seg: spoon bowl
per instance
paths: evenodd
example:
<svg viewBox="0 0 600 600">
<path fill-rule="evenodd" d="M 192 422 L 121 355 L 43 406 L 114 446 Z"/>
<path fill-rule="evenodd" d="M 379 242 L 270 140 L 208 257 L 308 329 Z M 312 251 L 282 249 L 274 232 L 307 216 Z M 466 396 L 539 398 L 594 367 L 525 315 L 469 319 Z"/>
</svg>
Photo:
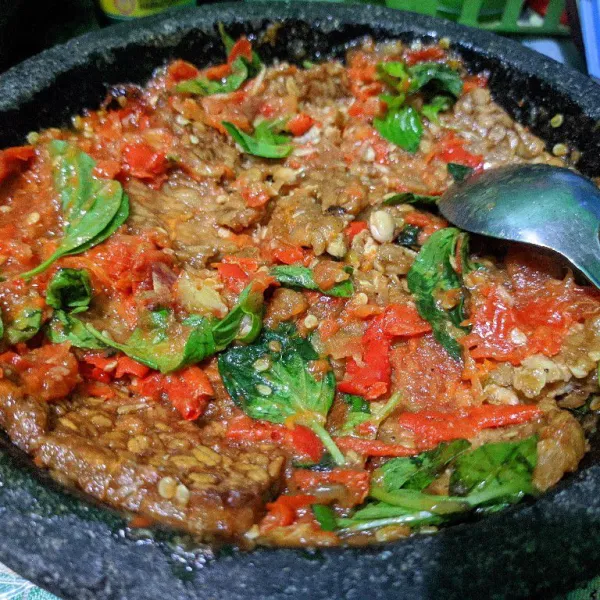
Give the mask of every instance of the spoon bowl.
<svg viewBox="0 0 600 600">
<path fill-rule="evenodd" d="M 596 286 L 600 288 L 600 191 L 591 180 L 569 169 L 540 164 L 526 165 L 512 165 L 489 170 L 472 176 L 451 186 L 439 200 L 438 207 L 443 216 L 455 225 L 467 231 L 499 239 L 526 243 L 556 251 L 566 259 Z"/>
</svg>

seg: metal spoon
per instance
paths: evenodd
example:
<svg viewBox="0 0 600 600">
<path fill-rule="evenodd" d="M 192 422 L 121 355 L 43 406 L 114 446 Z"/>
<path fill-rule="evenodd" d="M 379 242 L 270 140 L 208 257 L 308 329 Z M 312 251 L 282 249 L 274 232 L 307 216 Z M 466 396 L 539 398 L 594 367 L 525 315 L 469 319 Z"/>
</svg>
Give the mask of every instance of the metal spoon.
<svg viewBox="0 0 600 600">
<path fill-rule="evenodd" d="M 441 213 L 453 224 L 468 231 L 500 239 L 522 242 L 554 250 L 563 256 L 596 286 L 600 288 L 600 190 L 588 179 L 568 169 L 539 164 L 529 165 L 514 165 L 487 170 L 456 183 L 447 190 L 438 203 Z"/>
</svg>

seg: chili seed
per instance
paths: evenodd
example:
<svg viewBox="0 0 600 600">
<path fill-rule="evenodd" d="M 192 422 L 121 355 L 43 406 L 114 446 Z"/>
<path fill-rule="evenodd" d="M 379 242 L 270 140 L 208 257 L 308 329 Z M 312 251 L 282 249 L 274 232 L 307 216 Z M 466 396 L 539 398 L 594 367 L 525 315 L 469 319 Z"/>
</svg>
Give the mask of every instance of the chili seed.
<svg viewBox="0 0 600 600">
<path fill-rule="evenodd" d="M 269 396 L 271 395 L 273 391 L 269 386 L 262 384 L 258 384 L 257 386 L 256 384 L 256 389 L 259 393 L 260 394 L 264 396 Z"/>
<path fill-rule="evenodd" d="M 281 352 L 282 348 L 281 343 L 275 340 L 274 340 L 270 342 L 269 342 L 268 346 L 271 351 L 274 352 Z"/>
<path fill-rule="evenodd" d="M 568 154 L 568 148 L 565 144 L 560 143 L 556 144 L 555 144 L 552 150 L 553 155 L 559 157 L 564 156 Z"/>
<path fill-rule="evenodd" d="M 318 318 L 314 315 L 310 314 L 305 317 L 304 322 L 304 326 L 308 329 L 315 329 L 318 325 Z"/>
<path fill-rule="evenodd" d="M 189 502 L 190 498 L 190 493 L 188 488 L 184 484 L 179 484 L 175 491 L 175 498 L 178 503 L 183 506 L 187 506 Z"/>
<path fill-rule="evenodd" d="M 163 498 L 170 499 L 174 497 L 177 489 L 177 481 L 172 477 L 168 476 L 163 478 L 159 481 L 158 488 L 159 495 Z"/>
<path fill-rule="evenodd" d="M 39 213 L 37 212 L 31 212 L 26 219 L 26 223 L 27 225 L 31 225 L 35 224 L 39 222 L 41 217 Z"/>
<path fill-rule="evenodd" d="M 550 124 L 553 128 L 557 128 L 559 127 L 563 124 L 564 118 L 562 114 L 557 114 L 550 120 Z"/>
<path fill-rule="evenodd" d="M 261 372 L 265 371 L 269 369 L 271 365 L 271 363 L 270 359 L 266 356 L 256 360 L 253 364 L 253 367 L 256 371 Z"/>
</svg>

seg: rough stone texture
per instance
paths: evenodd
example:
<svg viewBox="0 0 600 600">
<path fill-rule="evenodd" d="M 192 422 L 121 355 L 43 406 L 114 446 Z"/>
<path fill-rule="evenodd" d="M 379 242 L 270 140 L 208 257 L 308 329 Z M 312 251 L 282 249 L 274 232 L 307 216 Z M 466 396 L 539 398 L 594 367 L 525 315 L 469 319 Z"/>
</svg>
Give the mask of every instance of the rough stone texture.
<svg viewBox="0 0 600 600">
<path fill-rule="evenodd" d="M 596 574 L 600 559 L 600 453 L 595 450 L 587 456 L 581 470 L 537 501 L 526 503 L 480 521 L 452 527 L 432 536 L 419 536 L 385 546 L 356 549 L 332 549 L 315 553 L 282 549 L 261 549 L 251 553 L 199 548 L 173 531 L 127 532 L 123 517 L 78 495 L 66 492 L 33 467 L 28 459 L 0 436 L 0 560 L 27 578 L 61 596 L 78 600 L 173 599 L 282 600 L 286 598 L 332 599 L 516 598 L 559 593 Z M 600 136 L 591 133 L 600 116 L 600 88 L 582 75 L 538 55 L 513 42 L 436 19 L 370 6 L 279 4 L 224 4 L 177 12 L 85 35 L 21 64 L 0 77 L 0 146 L 21 143 L 27 131 L 66 123 L 71 114 L 99 104 L 109 84 L 147 80 L 153 68 L 176 56 L 201 64 L 219 61 L 222 53 L 214 25 L 221 20 L 234 37 L 244 32 L 256 36 L 271 22 L 283 23 L 275 45 L 258 43 L 258 50 L 267 61 L 275 57 L 298 61 L 342 54 L 346 45 L 368 34 L 377 38 L 398 37 L 405 39 L 448 36 L 474 70 L 490 69 L 493 95 L 510 113 L 550 143 L 569 142 L 583 151 L 580 168 L 589 175 L 600 176 Z M 558 112 L 565 116 L 563 127 L 553 130 L 547 121 Z"/>
</svg>

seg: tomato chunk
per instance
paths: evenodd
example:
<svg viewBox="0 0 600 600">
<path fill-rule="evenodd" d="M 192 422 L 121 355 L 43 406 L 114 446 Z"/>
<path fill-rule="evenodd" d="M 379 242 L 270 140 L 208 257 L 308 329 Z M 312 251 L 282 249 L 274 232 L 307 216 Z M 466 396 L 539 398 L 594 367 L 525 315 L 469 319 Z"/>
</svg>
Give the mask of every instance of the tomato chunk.
<svg viewBox="0 0 600 600">
<path fill-rule="evenodd" d="M 140 142 L 126 145 L 123 150 L 124 161 L 127 172 L 133 176 L 145 180 L 152 180 L 165 173 L 168 167 L 168 162 L 165 153 L 155 151 L 152 147 L 147 144 Z"/>
<path fill-rule="evenodd" d="M 28 162 L 36 155 L 33 146 L 20 146 L 6 149 L 0 152 L 0 183 L 6 179 L 12 174 L 17 173 L 27 166 Z"/>
<path fill-rule="evenodd" d="M 310 116 L 305 113 L 299 113 L 287 122 L 287 127 L 288 131 L 294 136 L 302 136 L 312 127 L 315 122 Z"/>
</svg>

